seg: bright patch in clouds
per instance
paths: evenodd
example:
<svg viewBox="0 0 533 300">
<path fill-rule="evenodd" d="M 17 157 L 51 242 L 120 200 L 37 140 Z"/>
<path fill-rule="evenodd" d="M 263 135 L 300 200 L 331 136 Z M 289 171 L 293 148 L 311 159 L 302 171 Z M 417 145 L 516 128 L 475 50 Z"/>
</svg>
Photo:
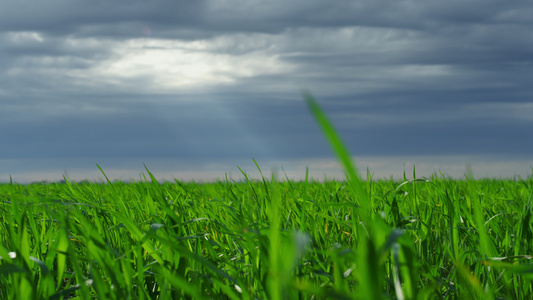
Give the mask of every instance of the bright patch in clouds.
<svg viewBox="0 0 533 300">
<path fill-rule="evenodd" d="M 166 92 L 231 84 L 242 78 L 268 74 L 269 75 L 288 72 L 290 66 L 282 62 L 275 56 L 268 52 L 268 48 L 264 50 L 253 51 L 239 55 L 211 51 L 211 49 L 220 47 L 220 40 L 208 40 L 192 42 L 150 39 L 136 39 L 123 43 L 117 44 L 115 48 L 116 57 L 100 66 L 97 71 L 104 77 L 110 77 L 115 80 L 122 79 L 126 82 L 133 78 L 144 78 L 145 89 Z M 225 43 L 231 42 L 238 46 L 241 41 L 237 38 L 230 40 L 226 38 Z"/>
</svg>

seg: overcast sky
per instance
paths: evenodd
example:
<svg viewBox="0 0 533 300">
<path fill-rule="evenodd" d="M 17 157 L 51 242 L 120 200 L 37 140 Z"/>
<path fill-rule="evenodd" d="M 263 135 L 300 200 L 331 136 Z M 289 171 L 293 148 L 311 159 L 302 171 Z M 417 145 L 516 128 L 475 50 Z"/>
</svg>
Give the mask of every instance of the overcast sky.
<svg viewBox="0 0 533 300">
<path fill-rule="evenodd" d="M 96 162 L 114 179 L 138 179 L 144 164 L 160 179 L 206 179 L 240 176 L 237 166 L 254 175 L 254 157 L 267 175 L 273 170 L 297 179 L 305 176 L 306 166 L 314 178 L 342 178 L 342 172 L 300 93 L 304 88 L 312 92 L 339 130 L 362 172 L 368 169 L 378 178 L 411 174 L 414 164 L 420 177 L 439 171 L 460 178 L 470 165 L 476 177 L 530 176 L 533 156 L 533 1 L 458 0 L 411 1 L 407 0 L 351 1 L 286 0 L 260 1 L 251 0 L 85 1 L 76 0 L 0 1 L 0 181 L 60 180 L 63 174 L 74 180 L 101 178 Z"/>
</svg>

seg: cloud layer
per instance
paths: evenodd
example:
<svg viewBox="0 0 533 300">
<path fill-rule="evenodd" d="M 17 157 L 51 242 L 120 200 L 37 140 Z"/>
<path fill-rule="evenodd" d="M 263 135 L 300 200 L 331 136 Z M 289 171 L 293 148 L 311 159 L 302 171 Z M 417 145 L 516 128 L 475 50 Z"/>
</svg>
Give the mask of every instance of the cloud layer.
<svg viewBox="0 0 533 300">
<path fill-rule="evenodd" d="M 190 165 L 191 172 L 219 164 L 217 171 L 256 158 L 271 162 L 316 162 L 333 157 L 301 98 L 300 91 L 307 88 L 316 96 L 355 155 L 372 158 L 369 165 L 389 160 L 389 173 L 396 173 L 403 157 L 433 157 L 435 164 L 444 166 L 445 157 L 456 157 L 459 165 L 485 158 L 519 161 L 525 166 L 533 164 L 531 130 L 533 123 L 532 79 L 533 36 L 531 32 L 533 5 L 526 1 L 508 3 L 499 1 L 336 1 L 332 3 L 321 1 L 143 1 L 125 2 L 53 0 L 33 3 L 5 1 L 0 16 L 0 153 L 2 181 L 10 174 L 47 174 L 53 170 L 78 169 L 81 174 L 98 162 L 108 162 L 110 169 L 133 170 L 146 161 L 157 161 L 163 173 L 164 160 Z M 494 164 L 493 175 L 499 177 L 501 168 Z M 34 162 L 35 169 L 29 168 L 24 161 Z M 521 169 L 514 171 L 527 176 L 527 172 Z"/>
</svg>

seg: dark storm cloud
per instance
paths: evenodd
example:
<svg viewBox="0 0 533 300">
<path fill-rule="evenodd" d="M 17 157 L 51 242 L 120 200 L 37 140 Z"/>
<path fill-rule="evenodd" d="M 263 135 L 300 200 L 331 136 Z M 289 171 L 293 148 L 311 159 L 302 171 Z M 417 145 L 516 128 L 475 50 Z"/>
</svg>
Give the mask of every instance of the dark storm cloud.
<svg viewBox="0 0 533 300">
<path fill-rule="evenodd" d="M 521 1 L 510 3 L 498 1 L 395 1 L 386 0 L 376 1 L 357 1 L 345 0 L 332 3 L 319 0 L 277 1 L 207 1 L 197 0 L 167 1 L 90 1 L 51 0 L 45 2 L 23 3 L 11 1 L 2 1 L 3 9 L 0 15 L 0 26 L 8 31 L 39 31 L 51 34 L 66 34 L 90 36 L 112 35 L 123 36 L 135 36 L 139 33 L 133 24 L 150 24 L 176 30 L 189 29 L 200 34 L 200 30 L 223 32 L 256 32 L 279 33 L 287 28 L 310 27 L 335 27 L 358 26 L 385 28 L 424 30 L 445 33 L 453 32 L 465 25 L 487 25 L 512 24 L 523 25 L 531 22 L 529 17 L 532 9 L 527 1 Z"/>
<path fill-rule="evenodd" d="M 496 23 L 501 24 L 526 24 L 531 22 L 528 16 L 532 9 L 526 1 L 507 3 L 499 1 L 417 1 L 392 1 L 388 0 L 374 1 L 336 1 L 332 3 L 319 0 L 310 1 L 306 0 L 293 1 L 289 3 L 282 1 L 213 1 L 214 5 L 210 6 L 211 15 L 208 24 L 215 24 L 223 30 L 246 30 L 276 33 L 288 28 L 309 27 L 325 28 L 355 26 L 419 30 L 444 33 L 455 30 L 460 30 L 460 26 Z"/>
<path fill-rule="evenodd" d="M 88 36 L 100 37 L 104 36 L 125 37 L 137 36 L 140 32 L 138 26 L 146 23 L 163 24 L 172 24 L 172 26 L 187 26 L 197 21 L 204 10 L 205 2 L 201 0 L 187 1 L 156 1 L 160 3 L 141 1 L 115 1 L 111 2 L 105 1 L 89 1 L 50 0 L 52 1 L 24 3 L 8 1 L 2 1 L 3 8 L 0 14 L 0 27 L 7 31 L 37 31 L 52 35 Z"/>
</svg>

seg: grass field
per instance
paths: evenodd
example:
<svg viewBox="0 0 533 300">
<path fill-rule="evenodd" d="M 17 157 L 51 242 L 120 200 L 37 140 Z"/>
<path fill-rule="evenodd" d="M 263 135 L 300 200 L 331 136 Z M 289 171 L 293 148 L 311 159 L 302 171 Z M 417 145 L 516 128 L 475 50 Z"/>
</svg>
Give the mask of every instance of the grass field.
<svg viewBox="0 0 533 300">
<path fill-rule="evenodd" d="M 533 178 L 509 180 L 456 180 L 437 174 L 430 178 L 417 178 L 414 170 L 411 180 L 373 180 L 369 174 L 363 181 L 332 126 L 311 97 L 307 95 L 308 104 L 346 171 L 346 180 L 320 182 L 308 179 L 299 182 L 268 176 L 255 180 L 247 177 L 241 182 L 223 180 L 214 183 L 174 182 L 159 183 L 147 169 L 143 180 L 136 182 L 90 182 L 40 183 L 25 185 L 10 183 L 0 185 L 0 299 L 352 299 L 526 299 L 533 294 L 532 208 Z"/>
</svg>

